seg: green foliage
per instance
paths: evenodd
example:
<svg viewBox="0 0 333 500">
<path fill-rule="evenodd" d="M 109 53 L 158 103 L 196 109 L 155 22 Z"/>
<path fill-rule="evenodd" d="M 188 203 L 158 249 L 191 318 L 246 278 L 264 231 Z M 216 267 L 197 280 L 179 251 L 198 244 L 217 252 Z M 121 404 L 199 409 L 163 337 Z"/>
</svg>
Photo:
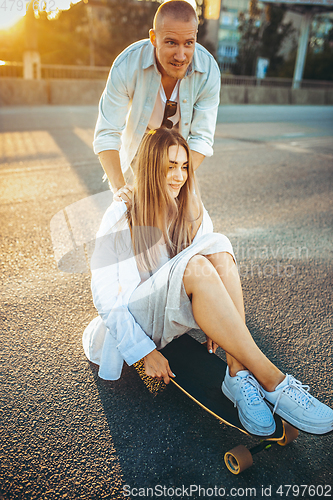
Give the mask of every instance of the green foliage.
<svg viewBox="0 0 333 500">
<path fill-rule="evenodd" d="M 268 72 L 268 76 L 276 76 L 279 68 L 283 63 L 283 57 L 278 54 L 284 41 L 289 37 L 293 35 L 294 29 L 291 23 L 284 24 L 283 19 L 286 11 L 286 7 L 281 7 L 271 6 L 269 10 L 269 19 L 264 20 L 264 13 L 257 8 L 255 2 L 251 6 L 252 17 L 247 18 L 244 14 L 240 14 L 238 30 L 241 36 L 238 47 L 238 54 L 234 70 L 235 74 L 251 76 L 255 74 L 256 59 L 259 57 L 269 58 L 270 62 Z"/>
<path fill-rule="evenodd" d="M 304 79 L 327 80 L 333 80 L 333 49 L 327 45 L 322 52 L 316 53 L 309 51 L 306 61 L 304 72 Z"/>
<path fill-rule="evenodd" d="M 325 80 L 333 80 L 333 28 L 321 39 L 320 43 L 313 43 L 313 36 L 309 44 L 305 64 L 303 77 L 304 79 Z M 292 78 L 296 60 L 296 48 L 290 55 L 290 56 L 284 63 L 279 70 L 278 75 L 279 77 Z"/>
<path fill-rule="evenodd" d="M 198 43 L 202 44 L 216 59 L 216 47 L 206 39 L 207 31 L 208 27 L 207 24 L 208 24 L 204 17 L 204 13 L 206 5 L 206 0 L 196 0 L 197 12 L 199 22 L 197 38 Z"/>
<path fill-rule="evenodd" d="M 303 78 L 311 80 L 326 80 L 333 81 L 333 46 L 328 43 L 325 43 L 322 51 L 316 52 L 313 48 L 309 47 L 305 64 Z M 279 70 L 278 77 L 291 78 L 292 79 L 296 60 L 296 51 L 294 51 Z"/>
<path fill-rule="evenodd" d="M 283 21 L 287 8 L 284 6 L 279 8 L 273 7 L 270 10 L 270 20 L 265 27 L 262 34 L 260 52 L 260 57 L 268 58 L 270 62 L 267 74 L 267 76 L 277 76 L 279 69 L 284 62 L 283 56 L 279 55 L 279 51 L 280 51 L 284 41 L 288 38 L 293 36 L 295 32 L 291 22 L 284 24 Z"/>
<path fill-rule="evenodd" d="M 40 53 L 42 63 L 47 64 L 76 64 L 89 65 L 89 29 L 86 5 L 82 2 L 71 6 L 69 10 L 60 12 L 58 18 L 49 20 L 45 12 L 40 13 L 36 25 L 38 28 L 38 49 Z"/>
<path fill-rule="evenodd" d="M 45 12 L 39 12 L 35 24 L 38 40 L 38 49 L 40 53 L 42 64 L 89 65 L 91 61 L 91 51 L 93 51 L 93 58 L 95 65 L 110 66 L 117 55 L 128 45 L 140 39 L 148 37 L 149 30 L 152 26 L 153 18 L 160 0 L 143 0 L 139 2 L 134 0 L 92 0 L 89 4 L 80 2 L 71 6 L 69 10 L 60 12 L 56 19 L 49 19 Z M 0 31 L 0 59 L 15 61 L 21 61 L 23 52 L 25 48 L 25 35 L 24 31 L 25 19 L 21 20 L 13 29 Z M 92 13 L 89 17 L 89 8 Z"/>
<path fill-rule="evenodd" d="M 141 39 L 148 38 L 149 34 L 149 29 L 152 28 L 154 16 L 158 6 L 158 0 L 154 1 L 147 1 L 133 2 L 133 0 L 124 0 L 118 2 L 108 9 L 105 16 L 105 20 L 108 26 L 108 41 L 104 45 L 104 64 L 109 65 L 119 53 L 132 43 Z"/>
<path fill-rule="evenodd" d="M 240 22 L 238 27 L 241 37 L 238 44 L 238 55 L 233 70 L 234 74 L 241 75 L 252 76 L 254 73 L 256 60 L 260 53 L 261 44 L 260 29 L 258 22 L 255 18 L 246 19 L 245 15 L 240 15 Z"/>
<path fill-rule="evenodd" d="M 320 39 L 313 36 L 310 39 L 310 44 L 307 55 L 304 72 L 304 79 L 333 80 L 333 27 Z M 318 23 L 320 24 L 320 19 L 318 19 Z"/>
</svg>

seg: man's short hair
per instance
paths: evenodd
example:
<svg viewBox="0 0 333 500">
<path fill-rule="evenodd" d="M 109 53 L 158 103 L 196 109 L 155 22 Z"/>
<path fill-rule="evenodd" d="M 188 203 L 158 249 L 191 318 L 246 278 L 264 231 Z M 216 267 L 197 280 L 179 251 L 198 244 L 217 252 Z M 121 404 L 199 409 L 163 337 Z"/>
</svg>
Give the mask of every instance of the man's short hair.
<svg viewBox="0 0 333 500">
<path fill-rule="evenodd" d="M 165 18 L 163 17 L 169 16 L 180 21 L 185 22 L 190 22 L 194 17 L 198 25 L 198 20 L 196 12 L 192 6 L 188 1 L 184 0 L 167 0 L 159 6 L 154 18 L 153 28 L 156 29 L 157 21 L 160 22 Z"/>
</svg>

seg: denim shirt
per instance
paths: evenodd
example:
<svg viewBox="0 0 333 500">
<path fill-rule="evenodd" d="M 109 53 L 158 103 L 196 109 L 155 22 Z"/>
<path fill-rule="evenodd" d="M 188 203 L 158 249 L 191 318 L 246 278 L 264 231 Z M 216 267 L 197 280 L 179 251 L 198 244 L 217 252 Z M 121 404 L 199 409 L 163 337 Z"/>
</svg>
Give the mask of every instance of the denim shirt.
<svg viewBox="0 0 333 500">
<path fill-rule="evenodd" d="M 94 152 L 97 154 L 105 150 L 119 150 L 123 173 L 127 170 L 136 153 L 142 138 L 146 131 L 155 104 L 161 81 L 161 75 L 157 68 L 154 49 L 149 39 L 145 39 L 135 43 L 126 48 L 115 60 L 110 71 L 106 86 L 99 103 L 99 114 L 95 129 Z M 181 115 L 180 126 L 180 132 L 187 141 L 191 150 L 196 151 L 208 157 L 213 154 L 213 140 L 215 131 L 220 91 L 220 73 L 217 63 L 208 51 L 198 43 L 196 45 L 192 61 L 185 76 L 180 82 L 179 94 Z"/>
</svg>

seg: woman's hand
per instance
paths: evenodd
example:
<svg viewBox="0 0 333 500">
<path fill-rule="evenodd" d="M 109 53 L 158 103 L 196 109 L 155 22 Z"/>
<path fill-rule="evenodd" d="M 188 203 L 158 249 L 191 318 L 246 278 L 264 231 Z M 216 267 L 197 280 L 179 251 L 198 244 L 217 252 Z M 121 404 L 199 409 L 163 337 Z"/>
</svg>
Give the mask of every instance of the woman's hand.
<svg viewBox="0 0 333 500">
<path fill-rule="evenodd" d="M 168 361 L 160 352 L 155 349 L 142 359 L 144 359 L 145 374 L 149 376 L 155 378 L 159 380 L 163 380 L 167 385 L 170 381 L 170 377 L 174 378 L 175 376 L 170 369 Z"/>
<path fill-rule="evenodd" d="M 207 350 L 211 353 L 215 353 L 217 349 L 218 345 L 211 339 L 206 335 L 207 345 Z"/>
<path fill-rule="evenodd" d="M 131 185 L 126 184 L 126 185 L 119 189 L 114 193 L 113 200 L 117 202 L 119 202 L 123 200 L 127 205 L 128 208 L 132 207 L 131 206 L 132 196 L 133 186 Z"/>
</svg>

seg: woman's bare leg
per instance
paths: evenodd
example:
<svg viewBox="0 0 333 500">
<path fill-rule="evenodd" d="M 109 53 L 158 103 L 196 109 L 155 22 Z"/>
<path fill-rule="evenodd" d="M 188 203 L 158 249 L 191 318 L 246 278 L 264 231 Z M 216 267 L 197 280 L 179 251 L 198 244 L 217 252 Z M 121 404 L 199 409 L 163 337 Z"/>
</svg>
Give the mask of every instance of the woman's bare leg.
<svg viewBox="0 0 333 500">
<path fill-rule="evenodd" d="M 221 252 L 205 256 L 211 262 L 218 273 L 225 287 L 237 310 L 245 325 L 245 314 L 243 296 L 239 274 L 232 255 L 226 252 Z M 229 368 L 229 372 L 231 376 L 235 376 L 238 371 L 246 369 L 246 367 L 228 353 L 226 353 L 227 361 Z"/>
<path fill-rule="evenodd" d="M 184 284 L 187 295 L 191 298 L 194 318 L 204 333 L 225 350 L 227 354 L 238 361 L 240 367 L 245 367 L 252 372 L 261 385 L 268 391 L 273 391 L 276 387 L 285 377 L 283 373 L 264 355 L 255 343 L 245 324 L 242 312 L 238 310 L 219 274 L 212 263 L 205 256 L 197 255 L 190 259 L 184 274 Z M 239 292 L 235 291 L 234 298 L 239 308 Z M 232 284 L 230 290 L 236 285 Z M 230 285 L 228 281 L 229 290 Z"/>
</svg>

